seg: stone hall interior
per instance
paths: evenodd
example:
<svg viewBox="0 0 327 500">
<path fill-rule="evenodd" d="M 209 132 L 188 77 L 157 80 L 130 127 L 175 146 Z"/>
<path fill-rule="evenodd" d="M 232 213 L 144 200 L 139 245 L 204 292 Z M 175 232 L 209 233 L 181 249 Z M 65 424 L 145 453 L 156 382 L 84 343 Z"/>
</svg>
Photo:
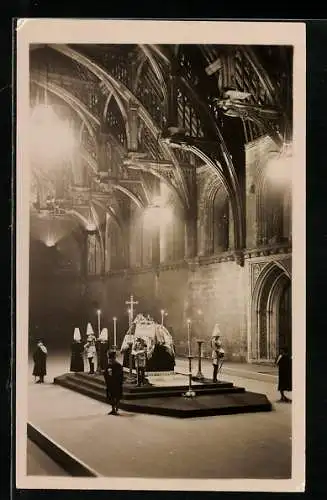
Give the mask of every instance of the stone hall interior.
<svg viewBox="0 0 327 500">
<path fill-rule="evenodd" d="M 97 336 L 104 327 L 108 328 L 109 342 L 120 347 L 130 324 L 131 314 L 142 313 L 165 325 L 173 339 L 176 358 L 182 363 L 191 351 L 195 357 L 201 340 L 203 369 L 211 372 L 211 338 L 214 327 L 218 324 L 225 355 L 226 371 L 224 377 L 239 382 L 240 376 L 248 389 L 278 398 L 275 361 L 280 349 L 285 346 L 292 353 L 292 225 L 293 47 L 277 45 L 195 45 L 81 44 L 31 44 L 30 49 L 30 160 L 31 170 L 29 268 L 29 344 L 31 353 L 37 339 L 42 338 L 50 354 L 69 353 L 75 327 L 79 328 L 84 340 L 88 324 Z M 248 415 L 233 428 L 240 435 L 237 455 L 240 459 L 258 441 L 251 466 L 247 460 L 228 468 L 226 460 L 218 463 L 220 477 L 267 477 L 286 478 L 290 476 L 290 407 L 284 404 L 277 419 L 275 413 Z M 208 435 L 221 425 L 228 435 L 231 421 L 241 416 L 208 417 Z M 217 463 L 207 442 L 208 463 L 197 464 L 199 476 L 208 478 Z M 177 419 L 171 426 L 177 443 L 179 431 L 189 441 L 185 429 Z M 70 398 L 84 397 L 69 391 L 60 393 L 68 408 Z M 192 424 L 198 439 L 207 439 L 195 418 Z M 142 466 L 126 459 L 123 466 L 130 471 Z M 155 416 L 141 416 L 151 422 L 148 432 L 158 437 L 153 428 Z M 38 400 L 35 391 L 45 391 L 45 387 L 34 387 L 33 401 Z M 104 465 L 104 457 L 99 456 L 95 469 Z M 73 451 L 85 461 L 84 450 Z M 158 459 L 167 475 L 174 474 Z M 119 474 L 112 462 L 110 474 Z M 113 425 L 125 425 L 123 418 Z M 266 459 L 260 454 L 269 449 Z"/>
<path fill-rule="evenodd" d="M 30 215 L 30 338 L 43 337 L 46 343 L 63 348 L 69 343 L 75 326 L 85 329 L 88 321 L 97 327 L 97 311 L 101 309 L 101 324 L 109 327 L 116 316 L 119 342 L 128 324 L 127 301 L 132 294 L 139 303 L 136 309 L 160 320 L 161 310 L 165 310 L 165 323 L 173 333 L 177 355 L 186 354 L 186 319 L 192 319 L 193 338 L 204 339 L 204 356 L 214 324 L 219 322 L 227 359 L 244 362 L 274 362 L 280 345 L 291 347 L 291 259 L 292 253 L 290 161 L 292 146 L 292 46 L 223 46 L 61 45 L 31 46 L 30 52 L 30 92 L 32 144 L 32 177 Z"/>
</svg>

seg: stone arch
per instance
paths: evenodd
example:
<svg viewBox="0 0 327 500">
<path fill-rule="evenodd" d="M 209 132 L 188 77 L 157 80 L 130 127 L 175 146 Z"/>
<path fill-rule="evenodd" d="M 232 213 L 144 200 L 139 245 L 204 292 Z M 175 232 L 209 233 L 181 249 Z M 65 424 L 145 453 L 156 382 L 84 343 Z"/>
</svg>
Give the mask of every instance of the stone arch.
<svg viewBox="0 0 327 500">
<path fill-rule="evenodd" d="M 76 113 L 81 119 L 88 129 L 90 134 L 95 138 L 94 126 L 100 126 L 100 120 L 88 110 L 84 103 L 83 103 L 71 93 L 62 87 L 48 81 L 44 78 L 39 77 L 37 78 L 33 77 L 33 72 L 32 74 L 31 82 L 41 87 L 46 88 L 50 92 L 58 97 L 68 104 Z"/>
<path fill-rule="evenodd" d="M 34 84 L 44 88 L 67 104 L 76 114 L 81 120 L 81 124 L 79 134 L 79 141 L 80 145 L 79 154 L 74 160 L 72 166 L 74 182 L 78 185 L 83 185 L 88 182 L 86 178 L 88 174 L 83 165 L 83 163 L 92 169 L 90 170 L 96 173 L 98 169 L 98 165 L 97 161 L 84 146 L 83 141 L 83 135 L 86 130 L 94 145 L 96 151 L 97 147 L 96 128 L 100 127 L 100 122 L 98 118 L 88 110 L 85 104 L 64 88 L 51 82 L 48 82 L 40 77 L 35 78 L 30 79 Z"/>
<path fill-rule="evenodd" d="M 157 79 L 159 83 L 163 97 L 165 103 L 167 103 L 168 95 L 167 85 L 161 69 L 151 51 L 150 46 L 144 45 L 139 46 L 143 53 L 145 57 L 140 64 L 140 71 L 138 71 L 138 76 L 135 80 L 134 90 L 135 94 L 141 78 L 141 74 L 144 69 L 146 65 L 145 62 L 147 61 L 149 66 L 153 72 Z"/>
<path fill-rule="evenodd" d="M 96 76 L 104 85 L 107 88 L 109 96 L 111 93 L 117 104 L 122 116 L 125 125 L 126 133 L 127 140 L 129 140 L 130 134 L 128 117 L 123 97 L 120 94 L 114 83 L 115 83 L 115 79 L 109 75 L 105 70 L 85 56 L 67 45 L 61 44 L 48 44 L 52 49 L 57 51 L 84 66 Z"/>
<path fill-rule="evenodd" d="M 159 136 L 160 131 L 154 122 L 149 113 L 130 90 L 121 82 L 117 80 L 98 65 L 82 54 L 67 45 L 61 44 L 49 44 L 49 47 L 69 57 L 85 67 L 99 78 L 99 79 L 107 89 L 109 94 L 112 92 L 115 98 L 124 119 L 127 141 L 129 145 L 131 136 L 127 108 L 131 103 L 135 103 L 138 109 L 139 117 L 149 130 L 156 140 Z M 190 202 L 187 187 L 179 163 L 170 147 L 162 141 L 157 142 L 166 158 L 171 160 L 174 165 L 176 178 L 181 190 L 182 196 L 187 206 L 190 206 Z"/>
<path fill-rule="evenodd" d="M 233 231 L 234 249 L 243 249 L 244 233 L 244 215 L 242 212 L 242 203 L 239 195 L 240 191 L 238 185 L 231 185 L 227 180 L 224 174 L 221 166 L 218 162 L 211 159 L 203 151 L 196 147 L 192 146 L 187 149 L 191 151 L 204 161 L 207 166 L 214 172 L 219 179 L 222 185 L 228 194 L 230 200 L 233 219 Z"/>
<path fill-rule="evenodd" d="M 159 179 L 161 182 L 165 183 L 172 193 L 175 202 L 179 204 L 185 211 L 186 209 L 185 202 L 180 193 L 178 189 L 171 179 L 172 175 L 171 176 L 159 171 L 159 170 L 147 165 L 143 165 L 141 162 L 133 163 L 132 159 L 128 164 L 128 169 L 140 170 L 138 171 L 151 174 L 155 179 Z"/>
<path fill-rule="evenodd" d="M 123 233 L 121 222 L 115 213 L 112 207 L 105 207 L 105 220 L 102 225 L 101 230 L 102 246 L 103 256 L 102 271 L 104 275 L 112 269 L 111 254 L 111 240 L 110 235 L 112 231 L 119 231 L 122 235 L 122 231 Z"/>
<path fill-rule="evenodd" d="M 111 99 L 108 100 L 105 105 L 106 107 L 103 116 L 103 120 L 102 124 L 103 126 L 103 130 L 108 131 L 110 130 L 112 135 L 115 137 L 119 144 L 126 148 L 128 144 L 128 140 L 127 129 L 124 116 L 123 116 L 119 107 L 116 100 L 111 91 Z"/>
<path fill-rule="evenodd" d="M 113 189 L 119 191 L 125 195 L 136 204 L 136 206 L 140 208 L 144 207 L 144 205 L 142 201 L 129 189 L 124 187 L 119 184 L 117 184 L 113 186 Z"/>
<path fill-rule="evenodd" d="M 274 362 L 281 343 L 291 348 L 292 339 L 291 322 L 291 301 L 290 297 L 291 283 L 290 276 L 275 261 L 268 264 L 264 265 L 256 281 L 252 294 L 251 304 L 250 339 L 250 359 L 263 362 Z M 280 311 L 282 298 L 286 293 L 288 298 L 287 308 L 284 312 L 284 320 L 282 324 L 281 320 L 281 315 Z"/>
<path fill-rule="evenodd" d="M 217 252 L 226 251 L 233 246 L 233 217 L 229 193 L 219 176 L 215 172 L 207 173 L 207 179 L 202 189 L 199 201 L 198 228 L 199 239 L 198 237 L 199 246 L 198 250 L 200 255 L 209 255 Z M 224 245 L 219 245 L 219 223 L 220 216 L 223 216 L 223 210 L 226 210 L 228 233 L 227 240 Z"/>
<path fill-rule="evenodd" d="M 217 148 L 214 154 L 208 147 L 192 146 L 187 149 L 193 152 L 207 164 L 214 168 L 216 172 L 220 175 L 221 179 L 229 193 L 232 206 L 235 229 L 234 231 L 235 245 L 235 249 L 244 249 L 245 245 L 245 212 L 244 199 L 242 189 L 242 178 L 237 173 L 232 155 L 221 128 L 209 112 L 203 100 L 201 100 L 190 84 L 183 78 L 183 85 L 193 103 L 203 120 L 203 124 L 215 135 Z"/>
</svg>

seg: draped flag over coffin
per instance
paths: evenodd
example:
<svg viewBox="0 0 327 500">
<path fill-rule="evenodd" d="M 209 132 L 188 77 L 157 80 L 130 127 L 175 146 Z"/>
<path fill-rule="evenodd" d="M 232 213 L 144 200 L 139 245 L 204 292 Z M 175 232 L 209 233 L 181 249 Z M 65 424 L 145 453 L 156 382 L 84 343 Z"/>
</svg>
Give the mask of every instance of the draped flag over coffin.
<svg viewBox="0 0 327 500">
<path fill-rule="evenodd" d="M 150 324 L 138 324 L 136 325 L 134 337 L 137 338 L 142 338 L 146 342 L 147 348 L 147 355 L 149 359 L 152 355 L 155 347 L 159 345 L 165 348 L 166 351 L 172 356 L 174 356 L 174 350 L 173 341 L 172 337 L 168 331 L 163 325 L 154 323 Z"/>
<path fill-rule="evenodd" d="M 129 365 L 129 353 L 131 350 L 131 344 L 134 345 L 135 340 L 139 338 L 143 339 L 146 345 L 147 357 L 147 371 L 173 371 L 175 363 L 175 353 L 173 339 L 170 333 L 163 325 L 147 320 L 142 315 L 142 321 L 136 320 L 129 330 L 126 334 L 122 343 L 121 350 L 124 354 L 123 366 L 128 367 Z M 133 367 L 135 362 L 133 361 Z"/>
</svg>

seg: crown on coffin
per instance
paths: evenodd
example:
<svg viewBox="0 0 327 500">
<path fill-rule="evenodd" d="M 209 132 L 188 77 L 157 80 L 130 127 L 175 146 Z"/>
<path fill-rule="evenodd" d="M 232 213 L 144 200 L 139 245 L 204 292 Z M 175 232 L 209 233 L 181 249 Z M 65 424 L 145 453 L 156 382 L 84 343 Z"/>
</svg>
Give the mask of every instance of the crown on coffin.
<svg viewBox="0 0 327 500">
<path fill-rule="evenodd" d="M 133 322 L 137 325 L 146 325 L 153 324 L 154 322 L 154 321 L 148 314 L 146 318 L 142 313 L 138 313 Z"/>
</svg>

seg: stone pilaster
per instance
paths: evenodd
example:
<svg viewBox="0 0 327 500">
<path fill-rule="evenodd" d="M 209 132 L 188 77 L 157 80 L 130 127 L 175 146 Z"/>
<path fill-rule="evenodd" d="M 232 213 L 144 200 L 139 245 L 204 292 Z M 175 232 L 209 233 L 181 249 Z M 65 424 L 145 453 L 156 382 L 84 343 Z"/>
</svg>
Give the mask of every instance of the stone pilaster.
<svg viewBox="0 0 327 500">
<path fill-rule="evenodd" d="M 86 280 L 88 277 L 88 234 L 85 230 L 82 234 L 81 251 L 81 277 Z"/>
<path fill-rule="evenodd" d="M 189 211 L 186 218 L 185 231 L 185 258 L 190 259 L 196 257 L 197 253 L 197 222 L 196 213 L 193 211 Z"/>
</svg>

